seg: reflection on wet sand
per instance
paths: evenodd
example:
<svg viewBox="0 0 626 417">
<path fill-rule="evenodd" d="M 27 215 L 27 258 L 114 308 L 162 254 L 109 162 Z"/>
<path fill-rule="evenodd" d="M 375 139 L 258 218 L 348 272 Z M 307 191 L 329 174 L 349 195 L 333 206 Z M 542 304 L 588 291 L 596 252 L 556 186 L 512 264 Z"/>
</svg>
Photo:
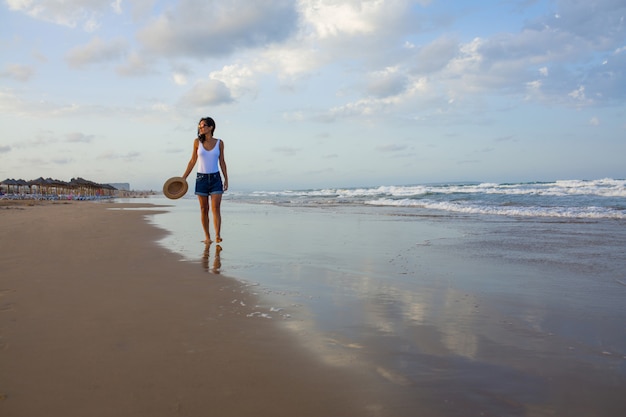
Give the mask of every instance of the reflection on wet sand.
<svg viewBox="0 0 626 417">
<path fill-rule="evenodd" d="M 219 245 L 216 245 L 212 266 L 210 260 L 210 255 L 211 243 L 206 243 L 202 258 L 202 265 L 205 271 L 216 274 L 220 273 L 221 263 L 220 254 L 223 248 Z"/>
<path fill-rule="evenodd" d="M 433 415 L 533 415 L 621 415 L 626 407 L 623 396 L 625 347 L 622 274 L 625 266 L 622 255 L 626 236 L 621 222 L 565 222 L 539 219 L 517 220 L 463 216 L 409 217 L 386 212 L 380 217 L 380 208 L 331 208 L 233 204 L 229 206 L 229 251 L 221 273 L 236 277 L 262 295 L 261 301 L 271 311 L 286 310 L 294 319 L 282 321 L 283 326 L 296 332 L 303 346 L 317 354 L 325 363 L 357 369 L 372 377 L 399 400 L 392 402 L 408 410 L 411 404 L 430 405 Z M 179 230 L 189 216 L 182 211 L 172 219 L 172 248 L 194 242 L 189 259 L 198 259 L 196 217 L 189 221 L 189 237 Z M 204 262 L 206 271 L 212 263 L 213 250 L 206 251 Z M 254 317 L 270 317 L 260 313 Z"/>
</svg>

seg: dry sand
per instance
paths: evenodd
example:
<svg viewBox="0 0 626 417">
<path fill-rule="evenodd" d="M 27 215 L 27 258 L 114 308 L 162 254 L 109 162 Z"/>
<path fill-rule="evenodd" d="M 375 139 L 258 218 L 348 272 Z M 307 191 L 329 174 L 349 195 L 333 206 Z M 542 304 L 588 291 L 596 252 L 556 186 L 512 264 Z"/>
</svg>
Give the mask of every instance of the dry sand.
<svg viewBox="0 0 626 417">
<path fill-rule="evenodd" d="M 321 364 L 273 320 L 247 317 L 256 302 L 235 279 L 206 273 L 200 266 L 184 262 L 155 243 L 162 232 L 143 220 L 155 211 L 127 210 L 128 205 L 86 202 L 4 203 L 0 208 L 0 412 L 3 417 L 139 416 L 359 416 L 395 414 L 372 385 L 364 381 L 358 371 Z"/>
</svg>

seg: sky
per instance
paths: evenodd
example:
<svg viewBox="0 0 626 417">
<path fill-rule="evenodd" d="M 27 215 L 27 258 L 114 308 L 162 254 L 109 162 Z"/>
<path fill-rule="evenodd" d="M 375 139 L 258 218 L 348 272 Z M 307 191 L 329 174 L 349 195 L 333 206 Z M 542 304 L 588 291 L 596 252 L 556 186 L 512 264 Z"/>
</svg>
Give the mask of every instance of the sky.
<svg viewBox="0 0 626 417">
<path fill-rule="evenodd" d="M 231 190 L 269 190 L 401 185 L 460 181 L 515 182 L 626 177 L 626 4 L 623 0 L 504 0 L 458 1 L 420 0 L 132 0 L 1 0 L 0 13 L 0 179 L 49 177 L 64 180 L 79 177 L 102 183 L 128 182 L 134 190 L 159 190 L 168 177 L 183 175 L 190 157 L 199 119 L 209 115 L 217 121 L 215 135 L 223 140 Z"/>
</svg>

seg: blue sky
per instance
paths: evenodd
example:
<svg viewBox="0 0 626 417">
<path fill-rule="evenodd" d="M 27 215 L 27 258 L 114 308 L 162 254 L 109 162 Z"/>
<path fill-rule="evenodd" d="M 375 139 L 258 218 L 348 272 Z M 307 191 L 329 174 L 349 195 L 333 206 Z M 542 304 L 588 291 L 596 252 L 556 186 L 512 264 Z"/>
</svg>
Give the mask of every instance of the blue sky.
<svg viewBox="0 0 626 417">
<path fill-rule="evenodd" d="M 133 189 L 159 189 L 167 178 L 184 173 L 200 117 L 213 116 L 217 123 L 216 135 L 225 141 L 231 190 L 397 185 L 454 181 L 512 182 L 626 177 L 626 3 L 622 0 L 578 1 L 505 0 L 501 1 L 373 0 L 192 0 L 170 1 L 146 0 L 3 0 L 0 12 L 0 179 L 50 177 L 66 180 L 78 176 L 99 182 L 130 182 Z"/>
</svg>

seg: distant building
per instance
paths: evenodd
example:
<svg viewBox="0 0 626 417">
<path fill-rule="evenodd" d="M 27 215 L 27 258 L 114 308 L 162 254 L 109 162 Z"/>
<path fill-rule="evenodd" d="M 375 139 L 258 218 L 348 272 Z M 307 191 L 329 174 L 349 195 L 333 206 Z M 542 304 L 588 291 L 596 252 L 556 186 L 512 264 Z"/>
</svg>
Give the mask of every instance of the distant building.
<svg viewBox="0 0 626 417">
<path fill-rule="evenodd" d="M 124 191 L 130 191 L 130 184 L 128 183 L 109 183 L 108 185 L 115 187 L 117 190 Z"/>
</svg>

